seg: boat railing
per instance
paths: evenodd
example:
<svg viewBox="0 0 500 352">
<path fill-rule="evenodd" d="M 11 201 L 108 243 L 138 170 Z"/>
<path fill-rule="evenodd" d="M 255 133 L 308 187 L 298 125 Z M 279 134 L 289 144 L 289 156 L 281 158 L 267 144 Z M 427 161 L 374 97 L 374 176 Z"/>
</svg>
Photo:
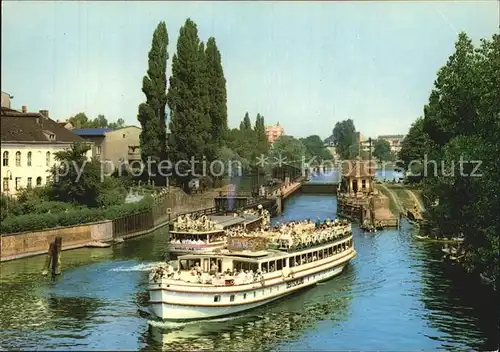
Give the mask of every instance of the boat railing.
<svg viewBox="0 0 500 352">
<path fill-rule="evenodd" d="M 331 240 L 316 241 L 309 245 L 303 244 L 305 245 L 297 245 L 290 247 L 283 247 L 283 246 L 275 248 L 275 249 L 289 253 L 292 253 L 321 246 L 325 244 L 330 242 L 339 241 L 347 238 L 351 236 L 351 232 L 346 234 L 344 232 L 344 234 L 338 237 L 333 239 L 333 241 Z"/>
</svg>

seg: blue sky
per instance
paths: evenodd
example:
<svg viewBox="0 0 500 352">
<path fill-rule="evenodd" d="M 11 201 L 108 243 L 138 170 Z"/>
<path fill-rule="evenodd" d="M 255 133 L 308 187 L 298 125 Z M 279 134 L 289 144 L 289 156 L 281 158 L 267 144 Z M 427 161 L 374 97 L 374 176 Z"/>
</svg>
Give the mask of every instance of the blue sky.
<svg viewBox="0 0 500 352">
<path fill-rule="evenodd" d="M 265 116 L 267 124 L 281 123 L 288 134 L 300 137 L 315 134 L 327 137 L 337 121 L 352 117 L 358 130 L 367 136 L 406 132 L 414 119 L 421 115 L 437 72 L 453 51 L 458 32 L 464 30 L 476 43 L 483 37 L 489 38 L 498 31 L 499 6 L 497 0 L 477 2 L 234 2 L 64 2 L 2 1 L 2 90 L 14 95 L 13 104 L 16 109 L 26 104 L 31 112 L 48 108 L 53 119 L 63 119 L 82 111 L 93 117 L 103 113 L 111 121 L 121 117 L 129 124 L 137 124 L 137 107 L 145 99 L 140 86 L 146 69 L 152 34 L 159 21 L 165 20 L 170 40 L 170 59 L 174 53 L 179 29 L 188 16 L 198 24 L 200 38 L 204 41 L 214 35 L 221 52 L 227 82 L 229 124 L 235 128 L 247 110 L 253 117 L 259 112 Z M 170 75 L 171 58 L 167 69 Z"/>
</svg>

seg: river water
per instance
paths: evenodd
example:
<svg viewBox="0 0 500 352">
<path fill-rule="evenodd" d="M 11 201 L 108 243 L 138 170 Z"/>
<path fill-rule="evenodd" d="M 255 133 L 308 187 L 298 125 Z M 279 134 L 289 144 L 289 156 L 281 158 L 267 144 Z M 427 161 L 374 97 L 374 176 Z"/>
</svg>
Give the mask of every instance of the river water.
<svg viewBox="0 0 500 352">
<path fill-rule="evenodd" d="M 455 270 L 442 262 L 439 248 L 412 240 L 410 226 L 406 223 L 401 231 L 391 230 L 367 235 L 354 228 L 354 242 L 358 255 L 341 275 L 329 281 L 237 317 L 184 324 L 156 322 L 147 314 L 147 278 L 150 268 L 163 258 L 167 232 L 161 231 L 128 241 L 110 248 L 63 251 L 63 273 L 55 281 L 40 275 L 45 258 L 35 257 L 1 264 L 0 311 L 0 347 L 4 349 L 113 350 L 188 350 L 192 349 L 241 350 L 414 350 L 419 349 L 474 350 L 495 350 L 499 344 L 497 303 L 491 293 L 476 283 L 455 275 Z M 336 198 L 326 195 L 299 195 L 286 201 L 284 214 L 273 221 L 335 216 Z"/>
</svg>

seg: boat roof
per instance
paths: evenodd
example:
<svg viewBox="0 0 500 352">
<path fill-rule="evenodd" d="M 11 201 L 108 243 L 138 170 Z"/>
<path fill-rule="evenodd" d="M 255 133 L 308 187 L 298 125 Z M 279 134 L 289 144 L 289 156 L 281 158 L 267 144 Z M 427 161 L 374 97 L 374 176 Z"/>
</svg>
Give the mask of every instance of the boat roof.
<svg viewBox="0 0 500 352">
<path fill-rule="evenodd" d="M 245 215 L 241 216 L 219 215 L 212 215 L 208 216 L 209 219 L 216 222 L 224 228 L 231 226 L 233 226 L 239 224 L 243 224 L 249 222 L 255 221 L 255 220 L 259 219 L 259 216 L 245 214 Z"/>
</svg>

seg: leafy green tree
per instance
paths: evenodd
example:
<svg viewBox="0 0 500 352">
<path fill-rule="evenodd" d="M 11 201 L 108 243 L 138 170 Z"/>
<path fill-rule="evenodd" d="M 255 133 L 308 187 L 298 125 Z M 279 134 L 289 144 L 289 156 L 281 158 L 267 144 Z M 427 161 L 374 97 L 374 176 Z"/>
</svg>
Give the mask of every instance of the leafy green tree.
<svg viewBox="0 0 500 352">
<path fill-rule="evenodd" d="M 142 128 L 140 136 L 141 156 L 143 162 L 147 163 L 149 157 L 156 162 L 156 167 L 161 160 L 166 160 L 166 133 L 165 110 L 167 98 L 166 93 L 167 82 L 166 71 L 168 56 L 167 48 L 169 40 L 165 22 L 160 22 L 153 34 L 151 49 L 148 56 L 148 67 L 147 74 L 143 79 L 143 85 L 142 90 L 146 97 L 146 102 L 140 104 L 138 110 L 138 120 L 140 121 Z M 162 178 L 158 177 L 155 182 L 163 182 Z"/>
<path fill-rule="evenodd" d="M 197 26 L 191 19 L 187 19 L 184 25 L 180 30 L 177 45 L 177 52 L 173 55 L 172 72 L 167 98 L 171 117 L 170 125 L 171 137 L 170 153 L 172 161 L 177 163 L 182 160 L 188 161 L 192 158 L 200 162 L 207 151 L 207 146 L 211 146 L 212 128 L 208 110 L 207 95 L 206 60 L 202 52 L 203 47 L 198 36 Z M 188 182 L 193 176 L 187 173 L 190 167 L 185 165 L 179 164 L 177 179 L 183 183 L 185 189 L 188 189 Z M 195 173 L 201 172 L 201 162 L 195 165 Z"/>
<path fill-rule="evenodd" d="M 300 140 L 304 145 L 306 149 L 306 159 L 309 160 L 314 157 L 316 157 L 316 161 L 328 160 L 332 160 L 334 158 L 330 152 L 326 147 L 321 139 L 318 135 L 312 135 L 305 138 L 301 138 Z"/>
<path fill-rule="evenodd" d="M 269 148 L 269 144 L 268 139 L 266 134 L 264 116 L 261 116 L 259 112 L 256 117 L 255 125 L 254 130 L 256 146 L 256 150 L 255 155 L 258 156 L 267 154 Z"/>
<path fill-rule="evenodd" d="M 438 236 L 464 235 L 464 247 L 466 251 L 464 265 L 469 270 L 485 274 L 489 277 L 498 280 L 499 274 L 499 261 L 498 257 L 500 225 L 500 206 L 498 201 L 499 187 L 497 160 L 500 153 L 500 54 L 500 37 L 495 34 L 491 40 L 482 40 L 480 48 L 474 49 L 470 40 L 464 33 L 460 33 L 455 46 L 455 53 L 451 55 L 446 65 L 439 70 L 434 88 L 424 109 L 423 132 L 427 134 L 433 146 L 428 150 L 429 158 L 436 162 L 435 173 L 427 174 L 424 183 L 424 197 L 427 209 L 426 216 Z M 406 158 L 422 152 L 413 147 L 405 149 L 402 157 Z M 476 161 L 481 161 L 480 169 L 472 174 L 476 165 Z"/>
<path fill-rule="evenodd" d="M 246 112 L 243 120 L 241 124 L 240 125 L 240 129 L 245 131 L 249 131 L 252 130 L 252 127 L 250 118 L 248 112 Z"/>
<path fill-rule="evenodd" d="M 401 149 L 398 155 L 398 168 L 417 174 L 423 171 L 423 167 L 424 157 L 434 145 L 428 134 L 424 132 L 424 122 L 423 118 L 418 118 L 411 126 L 408 133 L 401 143 Z"/>
<path fill-rule="evenodd" d="M 109 123 L 107 127 L 112 128 L 114 130 L 116 130 L 124 127 L 125 126 L 125 122 L 122 118 L 118 118 L 116 122 L 113 122 Z"/>
<path fill-rule="evenodd" d="M 81 112 L 70 118 L 67 120 L 72 124 L 75 129 L 86 128 L 89 121 L 89 120 L 85 113 Z"/>
<path fill-rule="evenodd" d="M 273 144 L 270 150 L 269 155 L 272 160 L 279 163 L 280 159 L 283 163 L 298 166 L 300 166 L 302 162 L 302 158 L 306 155 L 306 148 L 302 142 L 292 136 L 287 136 L 285 135 L 278 138 Z"/>
<path fill-rule="evenodd" d="M 393 154 L 392 154 L 389 142 L 383 139 L 378 139 L 373 141 L 374 145 L 373 156 L 381 161 L 389 161 L 393 160 Z"/>
<path fill-rule="evenodd" d="M 208 82 L 207 84 L 209 97 L 210 101 L 209 112 L 212 128 L 212 139 L 217 148 L 221 148 L 226 142 L 228 137 L 227 108 L 227 100 L 226 81 L 223 70 L 221 59 L 221 55 L 216 44 L 215 38 L 211 37 L 207 40 L 207 45 L 205 51 L 205 56 L 207 68 L 207 76 Z"/>
<path fill-rule="evenodd" d="M 337 152 L 342 159 L 348 159 L 350 156 L 350 149 L 352 145 L 356 144 L 356 130 L 352 119 L 348 119 L 336 123 L 332 133 Z"/>
<path fill-rule="evenodd" d="M 100 163 L 96 160 L 88 161 L 86 154 L 91 148 L 87 145 L 81 143 L 72 145 L 70 149 L 55 153 L 55 159 L 58 163 L 51 168 L 52 183 L 51 196 L 53 200 L 90 206 L 88 207 L 94 207 L 98 206 L 97 197 L 99 193 L 101 177 L 101 170 Z"/>
</svg>

